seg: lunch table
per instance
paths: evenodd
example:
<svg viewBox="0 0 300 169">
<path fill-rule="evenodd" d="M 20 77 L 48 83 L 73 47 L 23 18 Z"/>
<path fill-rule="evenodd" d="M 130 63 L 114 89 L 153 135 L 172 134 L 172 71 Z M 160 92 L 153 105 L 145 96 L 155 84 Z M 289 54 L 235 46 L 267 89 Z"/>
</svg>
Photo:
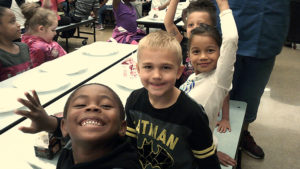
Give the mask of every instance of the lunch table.
<svg viewBox="0 0 300 169">
<path fill-rule="evenodd" d="M 148 15 L 143 17 L 136 20 L 138 25 L 143 25 L 146 29 L 146 33 L 148 34 L 150 30 L 150 28 L 158 28 L 166 30 L 165 29 L 164 22 L 164 18 L 166 14 L 166 10 L 156 11 L 152 11 L 154 10 L 150 11 Z M 181 21 L 182 10 L 186 8 L 187 7 L 189 3 L 187 2 L 180 2 L 178 5 L 175 15 L 174 20 L 175 25 Z M 156 15 L 154 18 L 154 14 Z"/>
<path fill-rule="evenodd" d="M 41 104 L 51 101 L 58 96 L 75 87 L 79 84 L 95 77 L 104 72 L 116 64 L 136 51 L 137 45 L 120 44 L 109 42 L 97 42 L 84 46 L 77 50 L 59 58 L 45 63 L 37 67 L 10 78 L 4 81 L 0 82 L 0 132 L 8 125 L 22 117 L 14 114 L 13 111 L 22 106 L 15 100 L 19 97 L 25 98 L 23 92 L 36 89 L 40 98 Z M 19 126 L 30 126 L 30 120 L 26 120 L 0 135 L 0 157 L 1 161 L 0 168 L 20 169 L 33 168 L 55 168 L 57 157 L 52 160 L 36 157 L 34 153 L 34 145 L 37 138 L 38 134 L 25 134 L 18 130 Z M 50 115 L 58 112 L 62 112 L 65 101 L 69 94 L 66 94 L 45 108 Z M 108 77 L 107 81 L 111 81 Z"/>
</svg>

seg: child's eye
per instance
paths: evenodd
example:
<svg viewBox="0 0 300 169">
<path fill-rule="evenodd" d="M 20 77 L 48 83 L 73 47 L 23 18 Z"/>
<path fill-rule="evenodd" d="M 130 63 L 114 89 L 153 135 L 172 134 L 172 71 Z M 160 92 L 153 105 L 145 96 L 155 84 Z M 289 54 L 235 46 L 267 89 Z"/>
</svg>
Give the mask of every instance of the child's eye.
<svg viewBox="0 0 300 169">
<path fill-rule="evenodd" d="M 193 24 L 189 24 L 186 26 L 190 27 L 193 27 Z"/>
<path fill-rule="evenodd" d="M 103 104 L 105 105 L 101 105 L 102 108 L 106 110 L 108 110 L 112 108 L 112 106 L 110 105 Z"/>
<path fill-rule="evenodd" d="M 191 52 L 195 55 L 199 54 L 200 52 L 200 50 L 194 50 Z"/>
<path fill-rule="evenodd" d="M 77 104 L 72 107 L 78 108 L 82 108 L 86 106 L 85 104 Z"/>
<path fill-rule="evenodd" d="M 169 66 L 163 66 L 164 71 L 165 70 L 168 70 L 172 68 Z"/>
<path fill-rule="evenodd" d="M 149 66 L 143 66 L 144 69 L 151 69 L 153 67 Z"/>
<path fill-rule="evenodd" d="M 11 25 L 12 24 L 16 23 L 16 19 L 15 18 L 11 20 L 10 21 Z"/>
<path fill-rule="evenodd" d="M 208 49 L 207 52 L 210 53 L 214 53 L 215 51 L 215 49 Z"/>
</svg>

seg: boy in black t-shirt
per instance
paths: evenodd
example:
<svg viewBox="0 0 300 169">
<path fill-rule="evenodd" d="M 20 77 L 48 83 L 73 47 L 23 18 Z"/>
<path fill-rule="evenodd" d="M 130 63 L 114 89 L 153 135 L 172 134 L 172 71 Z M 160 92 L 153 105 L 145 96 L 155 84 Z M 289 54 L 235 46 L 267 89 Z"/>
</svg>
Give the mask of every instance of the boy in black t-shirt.
<svg viewBox="0 0 300 169">
<path fill-rule="evenodd" d="M 211 169 L 220 168 L 212 138 L 212 134 L 208 126 L 208 120 L 203 108 L 174 86 L 176 81 L 181 75 L 183 68 L 181 64 L 182 54 L 180 45 L 176 39 L 164 31 L 157 31 L 149 34 L 139 42 L 137 64 L 137 69 L 144 88 L 133 91 L 127 100 L 125 108 L 127 119 L 127 130 L 126 135 L 132 138 L 132 141 L 138 149 L 139 157 L 139 161 L 143 168 L 177 168 L 183 169 L 200 168 L 207 168 Z"/>
</svg>

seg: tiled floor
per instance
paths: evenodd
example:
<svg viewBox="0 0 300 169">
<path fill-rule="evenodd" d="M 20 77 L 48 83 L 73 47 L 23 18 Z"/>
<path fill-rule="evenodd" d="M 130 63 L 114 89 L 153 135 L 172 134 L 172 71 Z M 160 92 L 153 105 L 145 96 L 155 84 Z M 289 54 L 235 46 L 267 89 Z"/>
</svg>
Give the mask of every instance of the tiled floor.
<svg viewBox="0 0 300 169">
<path fill-rule="evenodd" d="M 249 129 L 256 141 L 264 150 L 266 155 L 264 160 L 256 160 L 243 153 L 242 156 L 242 169 L 295 169 L 300 168 L 300 90 L 300 65 L 300 50 L 294 50 L 290 48 L 284 47 L 282 51 L 278 56 L 271 77 L 261 101 L 257 119 L 253 124 L 251 124 Z M 97 31 L 97 41 L 106 41 L 111 37 L 112 27 L 111 27 L 101 31 Z M 74 39 L 70 39 L 70 51 L 81 46 L 81 40 Z M 91 37 L 87 43 L 92 43 L 92 39 Z M 59 41 L 64 47 L 64 42 L 60 40 Z"/>
</svg>

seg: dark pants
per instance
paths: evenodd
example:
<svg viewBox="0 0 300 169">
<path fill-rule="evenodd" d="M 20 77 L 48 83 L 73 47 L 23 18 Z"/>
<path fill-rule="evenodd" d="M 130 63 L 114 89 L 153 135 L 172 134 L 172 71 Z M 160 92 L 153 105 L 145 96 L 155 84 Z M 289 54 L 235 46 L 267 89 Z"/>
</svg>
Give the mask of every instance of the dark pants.
<svg viewBox="0 0 300 169">
<path fill-rule="evenodd" d="M 264 92 L 265 87 L 269 80 L 275 61 L 275 57 L 268 59 L 258 59 L 253 57 L 249 57 L 237 55 L 235 66 L 235 70 L 233 78 L 233 88 L 230 94 L 232 100 L 238 100 L 247 102 L 247 107 L 245 117 L 245 122 L 251 123 L 255 120 L 257 116 L 257 112 L 260 102 L 261 97 Z"/>
</svg>

